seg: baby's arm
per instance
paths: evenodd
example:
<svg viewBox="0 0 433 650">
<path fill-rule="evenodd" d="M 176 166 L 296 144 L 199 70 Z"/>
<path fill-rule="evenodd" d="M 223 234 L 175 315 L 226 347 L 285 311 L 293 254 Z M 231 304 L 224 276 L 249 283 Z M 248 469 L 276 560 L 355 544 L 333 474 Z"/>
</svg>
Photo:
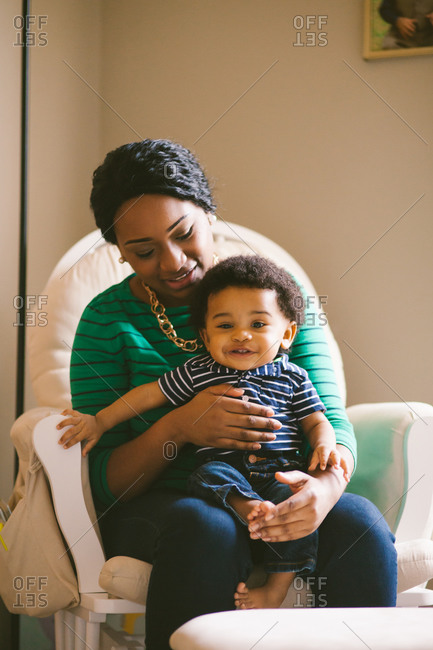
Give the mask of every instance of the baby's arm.
<svg viewBox="0 0 433 650">
<path fill-rule="evenodd" d="M 322 470 L 326 469 L 327 465 L 332 465 L 336 468 L 342 467 L 345 480 L 348 482 L 350 478 L 349 470 L 345 461 L 341 456 L 336 447 L 335 433 L 330 423 L 321 411 L 317 411 L 302 419 L 300 422 L 304 433 L 308 440 L 313 452 L 308 470 L 313 470 L 318 467 Z"/>
<path fill-rule="evenodd" d="M 74 410 L 66 409 L 61 414 L 71 416 L 57 424 L 58 429 L 71 425 L 69 429 L 62 435 L 58 442 L 67 448 L 85 439 L 88 441 L 83 449 L 83 457 L 96 445 L 103 433 L 120 423 L 146 411 L 162 406 L 168 403 L 157 382 L 153 382 L 138 386 L 127 393 L 112 404 L 98 412 L 95 416 L 84 414 Z"/>
</svg>

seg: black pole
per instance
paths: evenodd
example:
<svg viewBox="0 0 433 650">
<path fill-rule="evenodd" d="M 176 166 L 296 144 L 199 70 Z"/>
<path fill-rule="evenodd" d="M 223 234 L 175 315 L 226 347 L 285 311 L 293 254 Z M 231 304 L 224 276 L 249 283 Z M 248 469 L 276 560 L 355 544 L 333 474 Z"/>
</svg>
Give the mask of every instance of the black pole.
<svg viewBox="0 0 433 650">
<path fill-rule="evenodd" d="M 18 290 L 19 300 L 17 356 L 16 403 L 16 417 L 20 416 L 24 411 L 25 366 L 26 302 L 27 243 L 27 224 L 28 162 L 27 158 L 28 144 L 28 75 L 29 49 L 27 45 L 27 33 L 29 9 L 29 0 L 23 0 L 23 37 L 21 83 L 21 162 L 20 185 L 20 221 L 19 244 L 19 267 Z M 15 470 L 17 473 L 17 457 Z"/>
<path fill-rule="evenodd" d="M 19 269 L 18 284 L 19 306 L 17 336 L 17 365 L 16 388 L 16 419 L 24 412 L 25 370 L 26 299 L 27 247 L 27 204 L 28 182 L 28 84 L 29 62 L 29 49 L 27 43 L 28 19 L 30 12 L 30 0 L 23 0 L 22 7 L 22 56 L 21 79 L 21 142 L 20 147 L 21 151 L 20 172 L 20 220 L 19 243 Z M 12 615 L 11 626 L 12 646 L 13 650 L 19 650 L 19 620 L 19 615 Z M 15 458 L 14 477 L 18 472 L 18 458 L 15 452 Z"/>
</svg>

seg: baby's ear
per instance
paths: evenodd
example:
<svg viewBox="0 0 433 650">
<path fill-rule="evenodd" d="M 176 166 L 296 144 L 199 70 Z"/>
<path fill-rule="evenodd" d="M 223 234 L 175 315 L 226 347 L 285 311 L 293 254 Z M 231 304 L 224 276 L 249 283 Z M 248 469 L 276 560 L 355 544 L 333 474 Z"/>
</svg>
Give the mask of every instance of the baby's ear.
<svg viewBox="0 0 433 650">
<path fill-rule="evenodd" d="M 281 346 L 282 348 L 288 350 L 296 334 L 297 328 L 296 322 L 294 321 L 293 321 L 288 324 L 287 330 L 284 333 L 283 338 L 281 342 Z"/>
<path fill-rule="evenodd" d="M 208 349 L 209 343 L 209 338 L 207 332 L 208 331 L 204 328 L 199 330 L 200 336 L 202 339 L 205 345 L 206 349 Z"/>
</svg>

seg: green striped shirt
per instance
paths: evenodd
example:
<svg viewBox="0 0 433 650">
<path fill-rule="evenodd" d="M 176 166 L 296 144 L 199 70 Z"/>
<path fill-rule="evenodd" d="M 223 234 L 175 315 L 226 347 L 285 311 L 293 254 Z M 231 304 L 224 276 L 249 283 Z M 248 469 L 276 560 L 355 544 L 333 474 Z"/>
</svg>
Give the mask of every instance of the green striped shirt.
<svg viewBox="0 0 433 650">
<path fill-rule="evenodd" d="M 197 353 L 188 353 L 176 347 L 161 331 L 149 306 L 132 295 L 129 285 L 130 276 L 118 284 L 111 287 L 94 298 L 84 310 L 76 332 L 71 359 L 70 379 L 73 408 L 85 413 L 95 414 L 136 386 L 157 380 L 162 374 L 182 364 Z M 352 427 L 347 418 L 338 390 L 323 326 L 301 326 L 291 348 L 290 361 L 306 370 L 327 410 L 326 415 L 334 428 L 338 442 L 348 447 L 356 459 L 356 443 Z M 138 436 L 172 408 L 169 406 L 147 412 L 115 427 L 104 434 L 89 454 L 90 481 L 97 506 L 108 505 L 116 501 L 108 486 L 106 475 L 107 462 L 114 448 Z M 192 446 L 186 445 L 160 476 L 157 484 L 183 489 L 196 461 Z M 166 314 L 180 337 L 186 339 L 196 338 L 196 333 L 189 324 L 189 306 L 166 308 Z M 306 323 L 317 322 L 311 317 L 306 316 Z"/>
</svg>

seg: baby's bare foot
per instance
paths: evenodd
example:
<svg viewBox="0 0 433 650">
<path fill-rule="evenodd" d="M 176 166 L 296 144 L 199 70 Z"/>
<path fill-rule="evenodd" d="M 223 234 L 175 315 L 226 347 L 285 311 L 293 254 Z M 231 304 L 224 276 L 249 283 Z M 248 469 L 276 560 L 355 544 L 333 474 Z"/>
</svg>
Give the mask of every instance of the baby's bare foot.
<svg viewBox="0 0 433 650">
<path fill-rule="evenodd" d="M 249 595 L 249 591 L 245 583 L 242 582 L 237 585 L 237 589 L 234 595 L 234 599 L 235 605 L 237 609 L 243 609 L 247 608 L 245 605 L 248 599 Z"/>
<path fill-rule="evenodd" d="M 271 587 L 268 583 L 261 587 L 250 589 L 246 587 L 245 583 L 239 583 L 234 597 L 236 609 L 271 608 L 279 608 L 281 605 L 287 593 L 287 588 L 283 590 L 279 590 Z"/>
<path fill-rule="evenodd" d="M 258 518 L 263 517 L 274 510 L 276 506 L 272 502 L 268 501 L 257 501 L 256 503 L 249 513 L 247 518 L 249 523 Z"/>
<path fill-rule="evenodd" d="M 235 494 L 230 494 L 227 500 L 228 502 L 235 510 L 240 516 L 245 523 L 248 523 L 249 516 L 251 511 L 261 504 L 262 502 L 256 499 L 251 499 Z"/>
<path fill-rule="evenodd" d="M 275 505 L 269 501 L 260 501 L 262 502 L 257 502 L 250 512 L 248 516 L 248 521 L 250 536 L 253 539 L 260 539 L 260 535 L 256 532 L 251 529 L 251 525 L 252 525 L 258 520 L 262 518 L 263 519 L 267 516 L 271 515 L 275 509 Z"/>
</svg>

